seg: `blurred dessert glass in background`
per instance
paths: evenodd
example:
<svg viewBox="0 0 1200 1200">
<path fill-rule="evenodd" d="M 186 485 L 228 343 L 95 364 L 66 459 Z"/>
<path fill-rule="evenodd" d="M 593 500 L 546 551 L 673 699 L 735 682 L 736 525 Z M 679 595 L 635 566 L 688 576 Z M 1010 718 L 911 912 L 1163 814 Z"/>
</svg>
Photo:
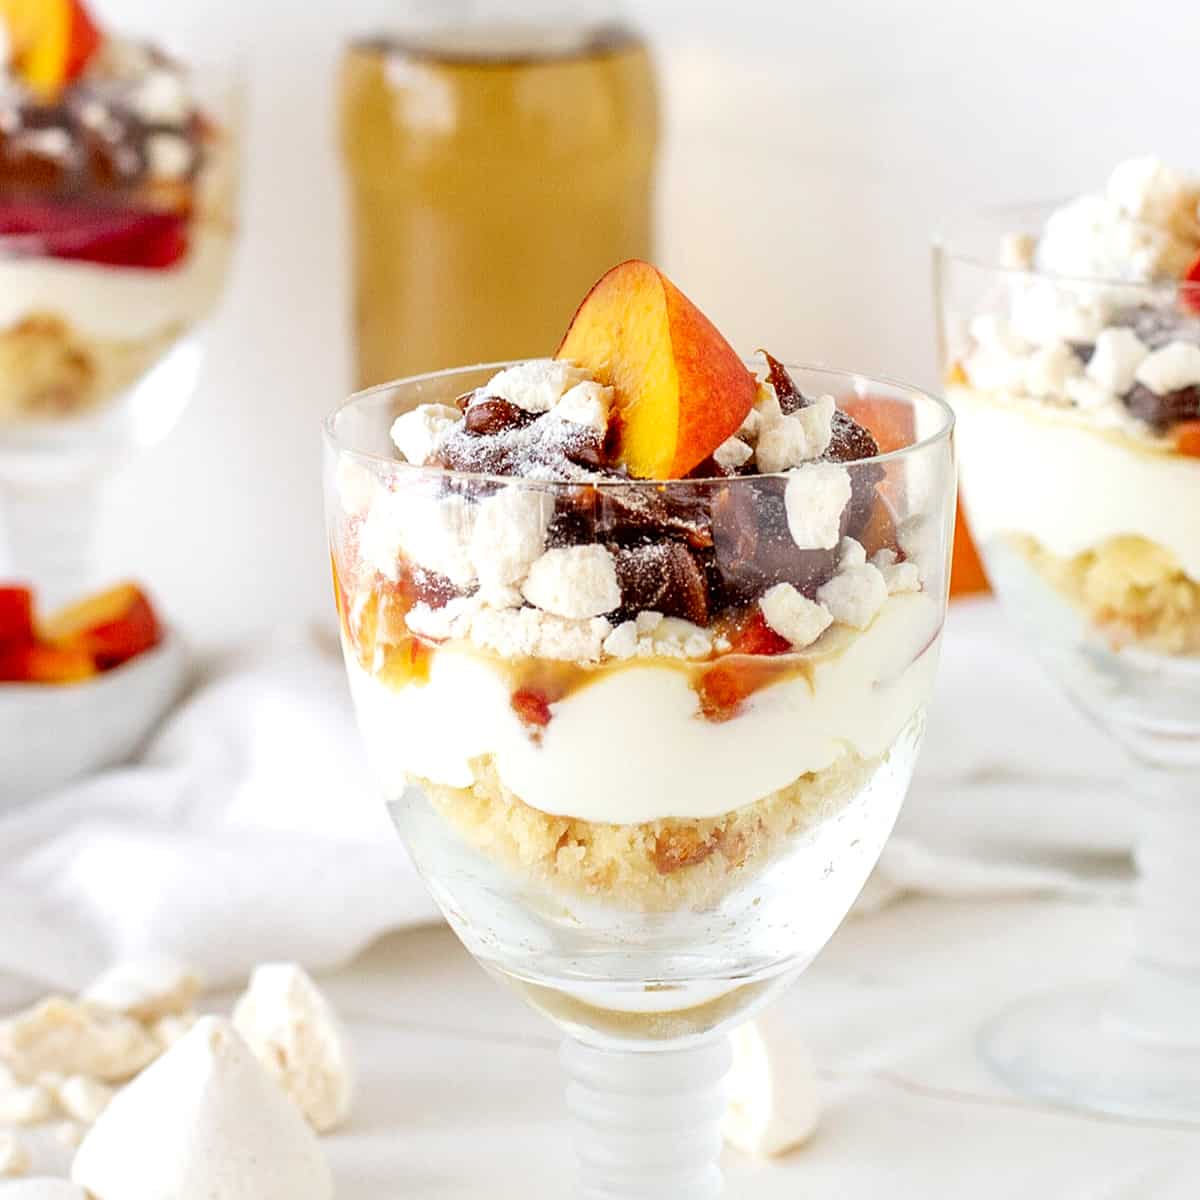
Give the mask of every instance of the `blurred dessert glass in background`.
<svg viewBox="0 0 1200 1200">
<path fill-rule="evenodd" d="M 937 250 L 939 318 L 947 394 L 957 413 L 965 505 L 992 581 L 1029 642 L 1077 705 L 1128 751 L 1137 767 L 1142 830 L 1136 851 L 1141 880 L 1133 962 L 1121 979 L 1026 1000 L 994 1022 L 983 1037 L 983 1052 L 1002 1077 L 1022 1091 L 1091 1109 L 1152 1119 L 1196 1121 L 1200 1116 L 1200 813 L 1195 802 L 1200 760 L 1200 180 L 1148 156 L 1119 164 L 1103 188 L 1058 206 L 1000 212 L 978 232 Z"/>
<path fill-rule="evenodd" d="M 607 5 L 540 3 L 409 5 L 395 32 L 361 38 L 347 48 L 341 79 L 341 134 L 349 185 L 354 252 L 357 376 L 360 387 L 454 363 L 495 361 L 540 353 L 561 333 L 561 319 L 591 282 L 617 261 L 650 255 L 653 178 L 658 133 L 655 73 L 646 45 Z"/>
<path fill-rule="evenodd" d="M 77 0 L 1 0 L 0 5 L 0 398 L 0 488 L 10 572 L 32 580 L 55 602 L 74 597 L 91 581 L 90 550 L 98 486 L 128 454 L 163 437 L 192 394 L 200 353 L 190 334 L 215 306 L 225 281 L 233 238 L 236 165 L 233 107 L 235 92 L 228 75 L 194 71 L 156 47 L 101 28 Z"/>
</svg>

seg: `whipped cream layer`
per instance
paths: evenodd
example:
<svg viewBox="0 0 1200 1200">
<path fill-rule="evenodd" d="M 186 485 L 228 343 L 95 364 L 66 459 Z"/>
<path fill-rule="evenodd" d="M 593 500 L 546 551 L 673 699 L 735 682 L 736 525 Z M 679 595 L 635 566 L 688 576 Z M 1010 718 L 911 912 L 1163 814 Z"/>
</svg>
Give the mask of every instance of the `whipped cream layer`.
<svg viewBox="0 0 1200 1200">
<path fill-rule="evenodd" d="M 157 270 L 123 268 L 63 259 L 22 257 L 7 259 L 0 252 L 0 333 L 34 314 L 57 316 L 81 334 L 99 341 L 129 341 L 152 337 L 178 326 L 190 326 L 205 316 L 214 305 L 222 288 L 231 250 L 229 231 L 204 225 L 193 228 L 191 246 L 186 257 L 176 266 Z"/>
<path fill-rule="evenodd" d="M 412 775 L 457 788 L 473 783 L 472 758 L 492 754 L 501 782 L 524 802 L 546 813 L 611 824 L 638 824 L 665 818 L 706 819 L 746 806 L 810 773 L 824 769 L 849 752 L 870 760 L 883 754 L 931 694 L 939 637 L 939 609 L 931 598 L 919 593 L 892 596 L 866 631 L 845 643 L 839 653 L 813 659 L 808 670 L 757 691 L 734 718 L 717 724 L 704 719 L 686 671 L 668 663 L 638 660 L 607 671 L 551 706 L 551 720 L 536 743 L 511 707 L 509 678 L 502 664 L 453 641 L 435 651 L 427 683 L 390 689 L 366 673 L 348 648 L 346 658 L 360 721 L 374 765 L 390 794 L 399 795 Z"/>
<path fill-rule="evenodd" d="M 1140 536 L 1170 551 L 1189 578 L 1200 582 L 1200 460 L 1156 451 L 1117 433 L 1099 430 L 1074 410 L 1058 409 L 1008 394 L 988 398 L 966 387 L 949 388 L 948 397 L 957 412 L 956 438 L 964 468 L 964 496 L 973 534 L 981 541 L 1006 533 L 1028 534 L 1057 557 L 1071 558 L 1121 536 Z"/>
</svg>

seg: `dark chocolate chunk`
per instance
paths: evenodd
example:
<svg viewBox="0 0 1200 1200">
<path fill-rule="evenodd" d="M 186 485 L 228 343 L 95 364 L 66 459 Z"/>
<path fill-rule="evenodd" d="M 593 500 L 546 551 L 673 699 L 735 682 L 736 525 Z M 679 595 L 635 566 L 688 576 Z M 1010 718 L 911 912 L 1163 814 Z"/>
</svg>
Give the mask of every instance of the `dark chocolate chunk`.
<svg viewBox="0 0 1200 1200">
<path fill-rule="evenodd" d="M 792 379 L 783 363 L 764 350 L 763 353 L 768 365 L 768 380 L 774 389 L 782 411 L 787 415 L 809 405 L 811 401 L 803 395 Z"/>
<path fill-rule="evenodd" d="M 1123 398 L 1124 404 L 1134 416 L 1144 421 L 1157 432 L 1162 433 L 1181 422 L 1200 419 L 1200 384 L 1160 395 L 1139 383 Z"/>
<path fill-rule="evenodd" d="M 1183 341 L 1200 344 L 1200 315 L 1190 313 L 1175 306 L 1172 294 L 1171 304 L 1162 306 L 1142 305 L 1121 310 L 1111 320 L 1112 325 L 1130 328 L 1146 346 L 1153 350 L 1160 349 L 1174 341 Z"/>
<path fill-rule="evenodd" d="M 705 574 L 693 553 L 678 541 L 657 541 L 638 547 L 618 549 L 615 556 L 617 574 L 622 593 L 622 611 L 628 617 L 642 611 L 657 611 L 667 616 L 680 617 L 700 625 L 707 625 L 709 609 Z"/>
<path fill-rule="evenodd" d="M 467 433 L 474 435 L 492 435 L 523 427 L 536 419 L 536 414 L 531 413 L 501 398 L 491 397 L 472 403 L 466 410 L 464 416 L 464 428 Z"/>
<path fill-rule="evenodd" d="M 786 481 L 766 478 L 760 483 L 738 481 L 721 490 L 712 505 L 714 547 L 710 570 L 717 607 L 752 603 L 771 587 L 781 582 L 791 583 L 810 598 L 815 598 L 816 590 L 837 571 L 838 550 L 803 550 L 797 547 L 788 527 L 784 497 Z M 850 523 L 850 505 L 843 517 L 843 533 Z"/>
</svg>

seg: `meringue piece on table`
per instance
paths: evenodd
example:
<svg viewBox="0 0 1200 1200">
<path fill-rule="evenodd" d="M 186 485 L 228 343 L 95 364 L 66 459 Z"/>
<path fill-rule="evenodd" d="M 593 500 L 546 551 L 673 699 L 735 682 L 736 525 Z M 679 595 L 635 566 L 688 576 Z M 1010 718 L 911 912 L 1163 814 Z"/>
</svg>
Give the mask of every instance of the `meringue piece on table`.
<svg viewBox="0 0 1200 1200">
<path fill-rule="evenodd" d="M 304 969 L 294 964 L 264 964 L 254 970 L 248 989 L 234 1008 L 233 1023 L 269 1073 L 275 1078 L 317 1132 L 326 1132 L 341 1124 L 349 1114 L 353 1088 L 352 1056 L 349 1041 L 328 1001 Z"/>
<path fill-rule="evenodd" d="M 133 1017 L 142 1022 L 153 1022 L 162 1017 L 181 1014 L 189 1010 L 203 987 L 198 973 L 185 965 L 167 960 L 147 960 L 118 963 L 104 972 L 85 989 L 79 998 L 86 1004 L 110 1012 Z"/>
<path fill-rule="evenodd" d="M 304 1200 L 333 1200 L 333 1178 L 315 1137 L 296 1108 L 270 1078 L 229 1021 L 210 1017 L 204 1018 L 164 1056 L 115 1097 L 85 1139 L 74 1160 L 70 1177 L 96 1200 Z"/>
<path fill-rule="evenodd" d="M 13 1133 L 0 1131 L 0 1179 L 10 1179 L 24 1174 L 29 1170 L 31 1163 L 29 1152 L 21 1140 Z"/>
<path fill-rule="evenodd" d="M 0 1083 L 0 1125 L 22 1126 L 39 1124 L 48 1119 L 53 1110 L 52 1094 L 39 1084 L 24 1085 Z"/>
<path fill-rule="evenodd" d="M 728 1079 L 729 1104 L 722 1128 L 727 1143 L 746 1153 L 761 1156 L 779 1155 L 806 1142 L 817 1127 L 820 1113 L 819 1085 L 813 1060 L 804 1042 L 783 1013 L 771 1010 L 732 1032 L 733 1066 Z"/>
<path fill-rule="evenodd" d="M 112 1100 L 114 1095 L 113 1089 L 102 1083 L 87 1076 L 75 1075 L 65 1080 L 57 1091 L 58 1105 L 66 1116 L 72 1120 L 87 1125 L 94 1123 Z"/>
<path fill-rule="evenodd" d="M 0 1059 L 20 1078 L 33 1079 L 47 1072 L 69 1075 L 83 1074 L 109 1083 L 131 1078 L 159 1054 L 158 1042 L 136 1021 L 123 1015 L 106 1012 L 60 996 L 51 996 L 26 1011 L 0 1022 Z"/>
</svg>

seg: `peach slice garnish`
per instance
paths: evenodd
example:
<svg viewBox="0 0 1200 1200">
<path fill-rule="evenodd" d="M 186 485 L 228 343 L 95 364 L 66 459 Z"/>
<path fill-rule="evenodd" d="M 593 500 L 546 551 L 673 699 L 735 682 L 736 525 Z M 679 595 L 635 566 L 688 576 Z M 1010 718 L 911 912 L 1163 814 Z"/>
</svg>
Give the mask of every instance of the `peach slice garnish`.
<svg viewBox="0 0 1200 1200">
<path fill-rule="evenodd" d="M 31 88 L 43 96 L 52 96 L 65 84 L 77 78 L 103 41 L 102 35 L 80 0 L 0 0 L 0 17 L 8 28 L 11 52 L 17 75 Z"/>
<path fill-rule="evenodd" d="M 668 479 L 684 477 L 737 431 L 750 411 L 758 390 L 755 378 L 711 322 L 655 266 L 632 259 L 613 268 L 593 286 L 576 313 L 555 355 L 586 369 L 614 389 L 617 461 L 635 478 Z"/>
<path fill-rule="evenodd" d="M 102 670 L 114 667 L 154 647 L 162 639 L 162 630 L 153 607 L 144 593 L 135 584 L 123 584 L 64 608 L 43 622 L 40 631 L 43 640 L 52 648 L 81 652 L 91 656 Z"/>
</svg>

